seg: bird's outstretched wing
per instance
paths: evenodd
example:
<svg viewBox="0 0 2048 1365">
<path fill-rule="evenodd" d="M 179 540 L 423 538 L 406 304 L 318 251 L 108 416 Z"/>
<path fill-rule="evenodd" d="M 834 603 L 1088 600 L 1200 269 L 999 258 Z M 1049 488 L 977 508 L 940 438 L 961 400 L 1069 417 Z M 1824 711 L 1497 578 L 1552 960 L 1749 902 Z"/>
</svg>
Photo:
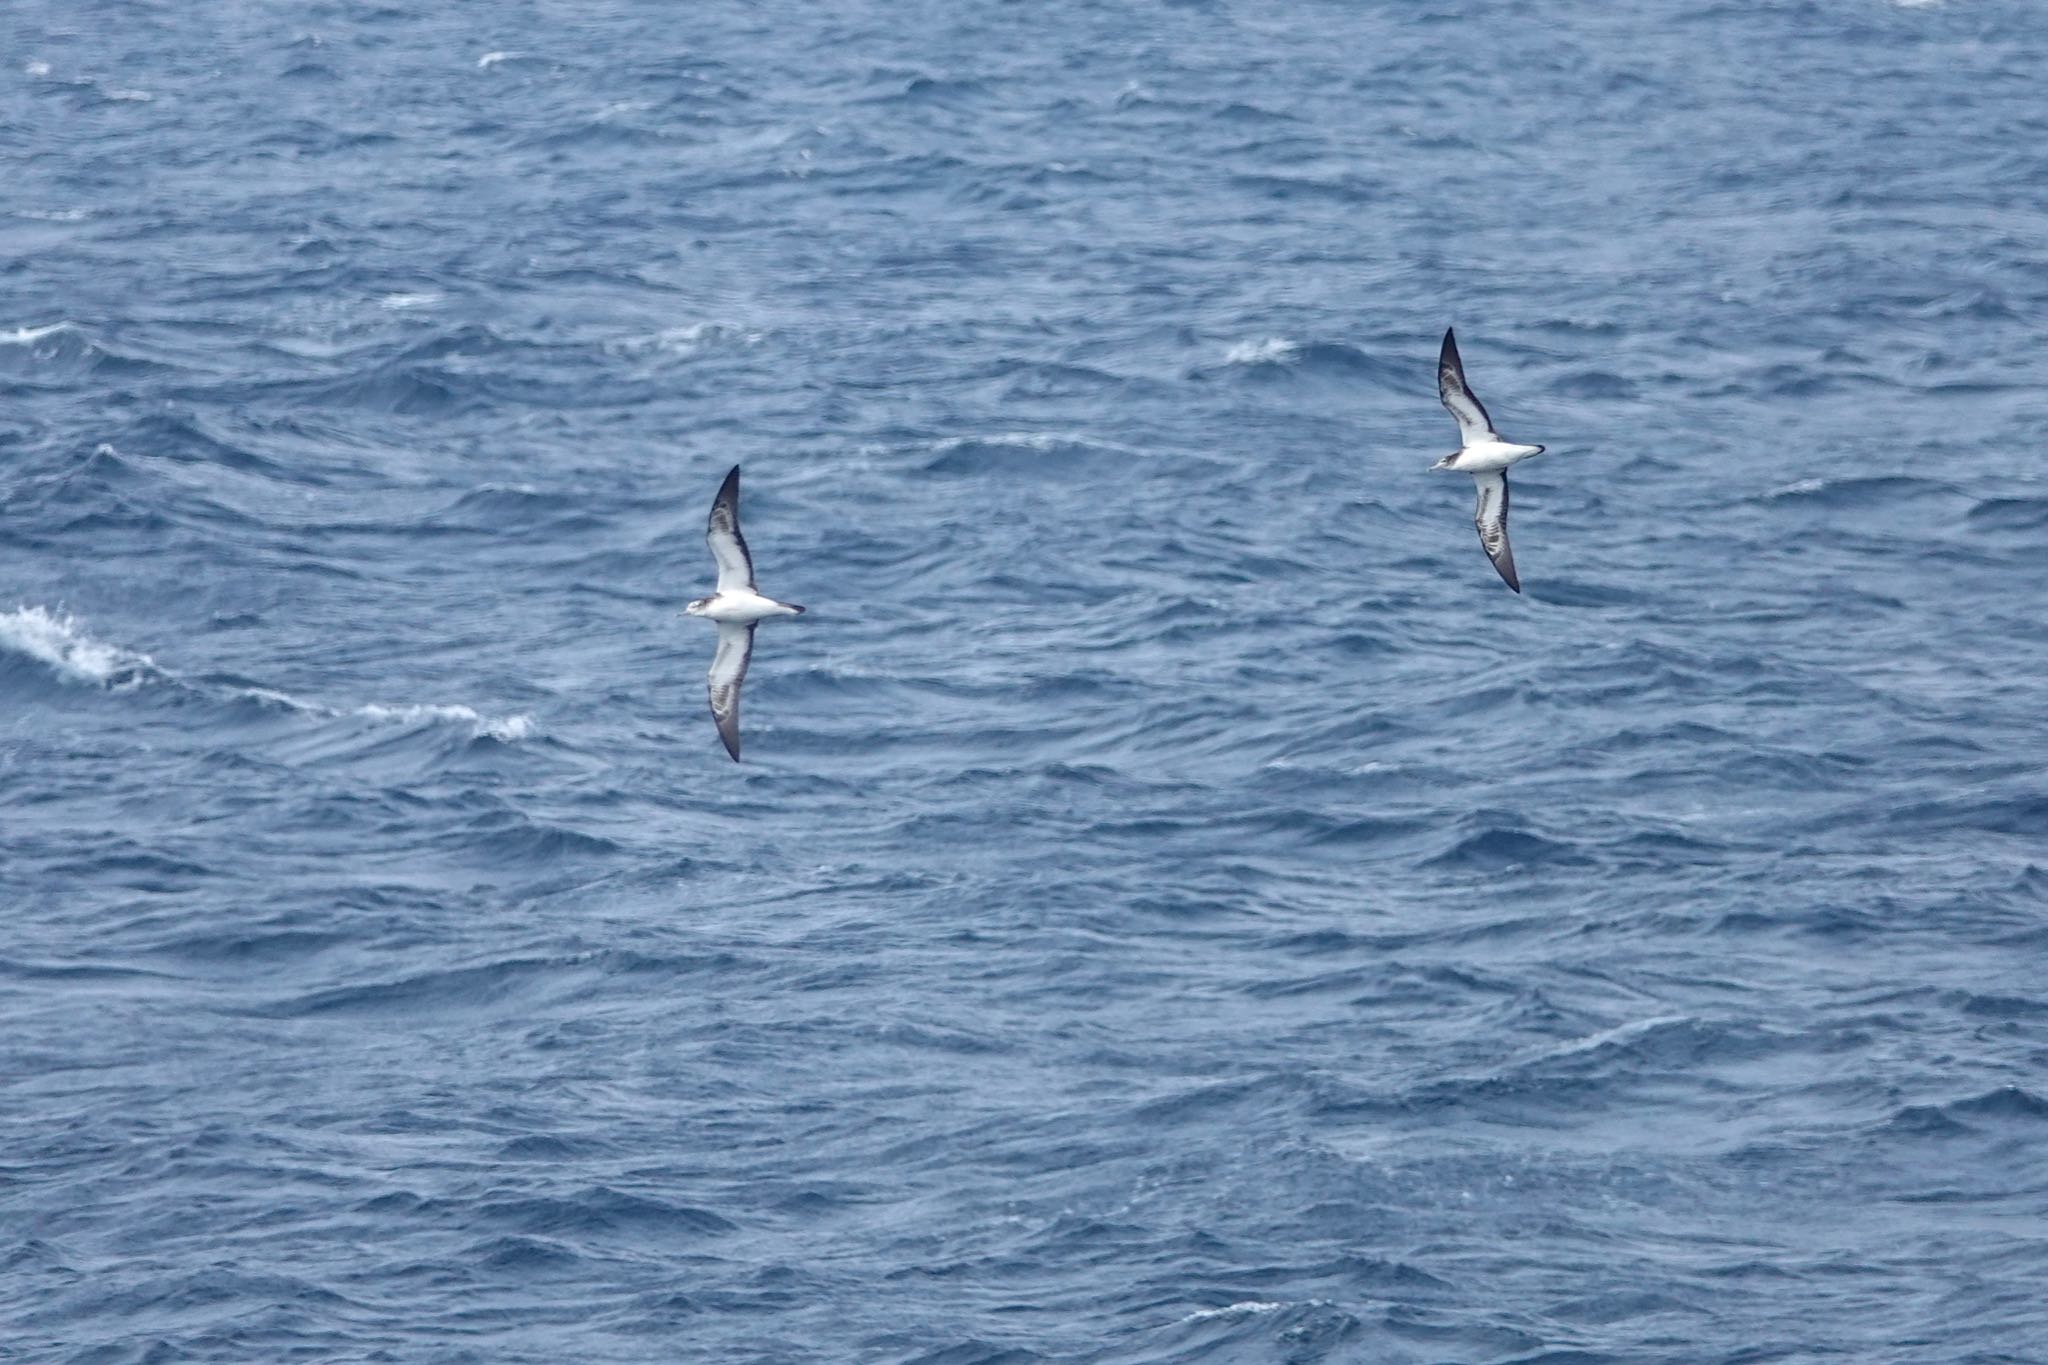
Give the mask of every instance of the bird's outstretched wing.
<svg viewBox="0 0 2048 1365">
<path fill-rule="evenodd" d="M 1521 589 L 1508 537 L 1507 522 L 1510 498 L 1506 476 L 1503 471 L 1474 475 L 1477 488 L 1475 522 L 1481 544 L 1502 578 L 1510 588 L 1519 593 Z"/>
<path fill-rule="evenodd" d="M 1466 381 L 1453 329 L 1447 329 L 1441 347 L 1438 372 L 1440 399 L 1458 423 L 1462 444 L 1469 446 L 1480 442 L 1500 440 L 1484 407 L 1472 393 Z"/>
<path fill-rule="evenodd" d="M 716 497 L 708 519 L 707 540 L 718 567 L 717 591 L 721 593 L 745 589 L 754 590 L 754 576 L 751 557 L 739 528 L 739 484 L 740 468 L 736 464 L 728 474 Z"/>
<path fill-rule="evenodd" d="M 718 627 L 718 645 L 708 676 L 710 708 L 719 734 L 728 753 L 735 762 L 740 760 L 739 716 L 741 689 L 750 660 L 756 623 L 721 622 Z"/>
</svg>

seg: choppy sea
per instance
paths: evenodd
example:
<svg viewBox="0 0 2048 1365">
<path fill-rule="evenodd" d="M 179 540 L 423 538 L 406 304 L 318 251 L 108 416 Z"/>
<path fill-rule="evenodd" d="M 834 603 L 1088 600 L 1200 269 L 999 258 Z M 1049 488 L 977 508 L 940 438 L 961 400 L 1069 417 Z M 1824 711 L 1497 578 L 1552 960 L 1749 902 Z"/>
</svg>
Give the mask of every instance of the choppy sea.
<svg viewBox="0 0 2048 1365">
<path fill-rule="evenodd" d="M 2048 24 L 2035 0 L 880 3 L 206 4 L 13 0 L 0 25 L 0 1355 L 25 1362 L 699 1362 L 1023 1365 L 1027 1362 L 2036 1362 L 2048 1359 L 2048 364 Z M 712 586 L 704 514 L 734 462 L 762 589 L 811 611 L 762 626 L 745 697 L 746 763 L 723 756 L 704 703 L 713 631 L 677 612 Z M 1447 324 L 1501 430 L 1550 449 L 1514 473 L 1517 598 L 1481 554 L 1433 368 Z"/>
</svg>

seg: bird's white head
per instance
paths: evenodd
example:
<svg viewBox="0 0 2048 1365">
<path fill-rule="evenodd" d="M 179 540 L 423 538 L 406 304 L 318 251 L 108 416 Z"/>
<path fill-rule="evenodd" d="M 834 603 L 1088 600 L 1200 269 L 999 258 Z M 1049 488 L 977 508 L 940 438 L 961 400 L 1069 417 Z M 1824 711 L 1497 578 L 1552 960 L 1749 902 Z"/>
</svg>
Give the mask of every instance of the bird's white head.
<svg viewBox="0 0 2048 1365">
<path fill-rule="evenodd" d="M 690 601 L 684 609 L 685 614 L 694 616 L 702 615 L 711 600 L 707 597 Z"/>
</svg>

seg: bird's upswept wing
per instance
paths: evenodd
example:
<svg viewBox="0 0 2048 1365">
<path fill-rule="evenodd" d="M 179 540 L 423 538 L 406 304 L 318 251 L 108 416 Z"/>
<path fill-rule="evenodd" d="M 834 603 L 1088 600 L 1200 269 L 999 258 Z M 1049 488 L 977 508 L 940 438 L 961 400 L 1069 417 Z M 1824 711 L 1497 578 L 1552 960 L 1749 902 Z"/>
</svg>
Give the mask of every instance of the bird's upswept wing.
<svg viewBox="0 0 2048 1365">
<path fill-rule="evenodd" d="M 1472 393 L 1466 381 L 1453 329 L 1447 329 L 1441 347 L 1438 372 L 1440 399 L 1458 423 L 1462 444 L 1468 446 L 1482 442 L 1500 440 L 1483 405 Z"/>
<path fill-rule="evenodd" d="M 716 497 L 708 519 L 707 540 L 718 567 L 717 591 L 721 593 L 754 588 L 754 575 L 751 557 L 739 528 L 739 484 L 740 468 L 736 465 L 729 472 Z"/>
</svg>

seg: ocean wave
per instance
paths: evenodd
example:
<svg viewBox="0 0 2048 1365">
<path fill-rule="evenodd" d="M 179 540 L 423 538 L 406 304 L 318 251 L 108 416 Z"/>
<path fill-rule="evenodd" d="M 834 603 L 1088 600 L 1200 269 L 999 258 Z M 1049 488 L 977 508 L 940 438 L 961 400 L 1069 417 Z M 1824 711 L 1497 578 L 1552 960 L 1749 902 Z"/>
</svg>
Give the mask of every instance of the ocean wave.
<svg viewBox="0 0 2048 1365">
<path fill-rule="evenodd" d="M 768 338 L 764 330 L 721 321 L 699 321 L 665 328 L 650 334 L 639 334 L 616 339 L 605 343 L 605 350 L 623 356 L 662 356 L 678 358 L 692 358 L 714 349 L 758 347 Z"/>
<path fill-rule="evenodd" d="M 1213 380 L 1236 376 L 1249 380 L 1325 380 L 1352 385 L 1362 384 L 1394 393 L 1414 387 L 1416 370 L 1411 357 L 1404 354 L 1399 360 L 1389 360 L 1347 342 L 1305 341 L 1271 335 L 1232 342 L 1225 350 L 1220 363 L 1196 367 L 1188 372 L 1188 379 Z"/>
<path fill-rule="evenodd" d="M 1262 339 L 1237 342 L 1228 348 L 1222 362 L 1230 366 L 1288 365 L 1296 363 L 1301 359 L 1303 350 L 1301 343 L 1279 337 L 1267 337 Z"/>
<path fill-rule="evenodd" d="M 1222 1307 L 1193 1311 L 1146 1340 L 1141 1350 L 1109 1357 L 1116 1362 L 1169 1359 L 1192 1362 L 1273 1361 L 1317 1361 L 1377 1357 L 1385 1353 L 1366 1350 L 1366 1323 L 1352 1312 L 1323 1298 L 1295 1302 L 1244 1299 Z M 1394 1353 L 1389 1358 L 1405 1358 L 1404 1353 Z"/>
<path fill-rule="evenodd" d="M 1566 867 L 1588 866 L 1596 860 L 1571 844 L 1518 829 L 1494 826 L 1481 829 L 1460 838 L 1449 848 L 1426 860 L 1426 865 L 1439 868 L 1490 873 L 1545 866 Z"/>
<path fill-rule="evenodd" d="M 933 455 L 925 465 L 926 472 L 956 476 L 1027 473 L 1035 475 L 1064 474 L 1090 461 L 1129 460 L 1136 453 L 1125 447 L 1077 434 L 1042 432 L 1013 432 L 988 435 L 947 438 L 930 447 Z"/>
<path fill-rule="evenodd" d="M 54 613 L 41 606 L 25 606 L 0 616 L 0 647 L 47 665 L 63 681 L 118 690 L 137 687 L 151 681 L 168 681 L 171 677 L 148 655 L 97 640 L 84 632 L 71 615 Z"/>
<path fill-rule="evenodd" d="M 1871 508 L 1918 500 L 1964 497 L 1963 491 L 1943 481 L 1904 475 L 1881 475 L 1834 478 L 1806 478 L 1776 487 L 1759 495 L 1753 500 L 1766 503 L 1807 503 L 1826 508 Z"/>
<path fill-rule="evenodd" d="M 1991 1132 L 2031 1131 L 2048 1122 L 2048 1101 L 2018 1085 L 2006 1085 L 1962 1099 L 1941 1103 L 1902 1106 L 1880 1126 L 1878 1137 L 1945 1138 L 1981 1137 Z"/>
<path fill-rule="evenodd" d="M 100 640 L 87 633 L 73 616 L 33 604 L 0 615 L 0 650 L 42 664 L 61 682 L 119 692 L 154 686 L 172 688 L 222 704 L 253 704 L 264 709 L 280 709 L 323 719 L 357 717 L 382 724 L 404 727 L 454 725 L 467 727 L 475 737 L 513 744 L 539 733 L 532 715 L 490 716 L 464 704 L 406 703 L 366 703 L 353 706 L 334 706 L 256 684 L 187 677 L 161 666 L 148 654 Z"/>
<path fill-rule="evenodd" d="M 530 715 L 522 714 L 500 717 L 487 716 L 464 704 L 410 704 L 394 705 L 368 703 L 346 712 L 380 722 L 405 726 L 451 724 L 468 726 L 475 735 L 509 743 L 526 739 L 537 733 L 537 725 Z M 328 709 L 326 714 L 344 714 Z"/>
<path fill-rule="evenodd" d="M 108 345 L 85 326 L 68 319 L 52 323 L 0 330 L 0 373 L 32 388 L 60 388 L 86 380 L 127 381 L 170 373 L 174 366 Z"/>
<path fill-rule="evenodd" d="M 2038 531 L 2048 525 L 2048 496 L 2032 497 L 2007 496 L 1980 500 L 1969 509 L 1965 517 L 1971 525 L 2002 531 Z"/>
</svg>

